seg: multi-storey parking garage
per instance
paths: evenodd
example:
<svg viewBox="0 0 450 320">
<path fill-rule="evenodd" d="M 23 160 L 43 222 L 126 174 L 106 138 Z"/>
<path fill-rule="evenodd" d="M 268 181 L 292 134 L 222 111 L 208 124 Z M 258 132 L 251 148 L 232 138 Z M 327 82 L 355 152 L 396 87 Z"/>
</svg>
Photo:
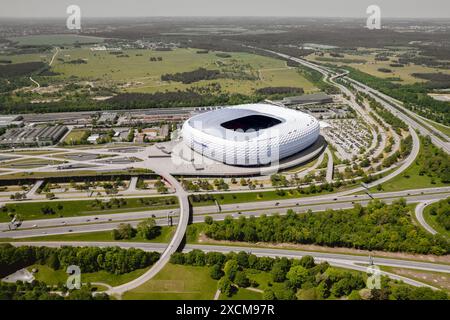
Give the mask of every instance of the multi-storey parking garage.
<svg viewBox="0 0 450 320">
<path fill-rule="evenodd" d="M 206 157 L 231 165 L 250 166 L 256 166 L 270 164 L 299 152 L 314 143 L 319 136 L 320 128 L 318 121 L 314 117 L 295 110 L 268 104 L 249 104 L 224 108 L 197 115 L 191 118 L 184 123 L 182 131 L 183 139 L 190 148 Z"/>
</svg>

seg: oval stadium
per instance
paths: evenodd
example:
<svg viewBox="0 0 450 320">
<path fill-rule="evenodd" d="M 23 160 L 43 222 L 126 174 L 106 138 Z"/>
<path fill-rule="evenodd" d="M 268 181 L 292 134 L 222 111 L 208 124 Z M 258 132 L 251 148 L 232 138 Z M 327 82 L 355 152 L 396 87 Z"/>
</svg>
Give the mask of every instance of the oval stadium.
<svg viewBox="0 0 450 320">
<path fill-rule="evenodd" d="M 182 127 L 183 140 L 190 148 L 208 158 L 231 165 L 240 166 L 261 166 L 273 163 L 297 153 L 313 144 L 319 137 L 320 129 L 319 122 L 312 116 L 295 110 L 268 104 L 249 104 L 229 107 L 207 112 L 194 116 L 187 120 Z"/>
</svg>

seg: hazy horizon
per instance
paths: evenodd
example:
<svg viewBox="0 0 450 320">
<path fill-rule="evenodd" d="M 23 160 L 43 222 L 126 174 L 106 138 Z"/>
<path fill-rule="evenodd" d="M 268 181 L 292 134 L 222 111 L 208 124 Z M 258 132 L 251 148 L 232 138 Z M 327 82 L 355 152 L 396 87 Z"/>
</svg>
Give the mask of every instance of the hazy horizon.
<svg viewBox="0 0 450 320">
<path fill-rule="evenodd" d="M 168 17 L 255 17 L 318 18 L 367 18 L 366 8 L 373 4 L 380 6 L 382 17 L 394 19 L 412 19 L 416 18 L 427 19 L 450 19 L 450 0 L 430 0 L 426 2 L 419 0 L 346 0 L 342 1 L 328 0 L 317 0 L 313 1 L 299 0 L 281 0 L 277 1 L 259 0 L 229 0 L 225 2 L 221 2 L 210 0 L 165 0 L 164 2 L 151 0 L 98 0 L 94 1 L 84 0 L 43 0 L 31 2 L 27 0 L 17 0 L 13 2 L 6 0 L 0 0 L 1 7 L 0 18 L 67 18 L 66 8 L 70 5 L 75 4 L 80 6 L 83 18 L 145 18 Z"/>
</svg>

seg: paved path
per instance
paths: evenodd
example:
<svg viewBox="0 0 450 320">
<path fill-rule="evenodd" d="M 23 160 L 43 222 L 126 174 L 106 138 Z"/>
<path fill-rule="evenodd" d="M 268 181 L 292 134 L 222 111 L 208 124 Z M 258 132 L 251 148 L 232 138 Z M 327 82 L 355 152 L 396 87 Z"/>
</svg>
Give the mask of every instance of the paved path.
<svg viewBox="0 0 450 320">
<path fill-rule="evenodd" d="M 436 231 L 428 224 L 424 218 L 423 213 L 425 207 L 439 200 L 435 200 L 435 201 L 422 202 L 417 205 L 415 209 L 415 215 L 418 221 L 422 226 L 422 227 L 430 233 L 434 235 L 435 234 L 437 234 L 437 231 Z"/>
<path fill-rule="evenodd" d="M 184 190 L 176 178 L 166 172 L 154 169 L 155 173 L 159 174 L 164 179 L 173 187 L 179 200 L 180 210 L 180 214 L 176 231 L 167 247 L 164 250 L 159 260 L 145 273 L 139 277 L 125 284 L 112 288 L 107 291 L 108 294 L 119 295 L 119 296 L 125 292 L 133 289 L 143 284 L 153 278 L 169 261 L 172 254 L 179 248 L 182 243 L 186 233 L 187 226 L 189 222 L 190 210 L 188 198 L 188 194 Z"/>
<path fill-rule="evenodd" d="M 32 188 L 27 192 L 26 197 L 28 199 L 34 199 L 40 197 L 40 195 L 35 192 L 41 187 L 44 182 L 44 180 L 39 180 L 37 181 L 36 181 Z M 47 198 L 46 200 L 48 200 Z"/>
<path fill-rule="evenodd" d="M 333 160 L 333 156 L 329 148 L 326 149 L 326 153 L 328 156 L 327 168 L 326 177 L 326 181 L 330 183 L 333 181 L 333 173 L 334 169 Z"/>
</svg>

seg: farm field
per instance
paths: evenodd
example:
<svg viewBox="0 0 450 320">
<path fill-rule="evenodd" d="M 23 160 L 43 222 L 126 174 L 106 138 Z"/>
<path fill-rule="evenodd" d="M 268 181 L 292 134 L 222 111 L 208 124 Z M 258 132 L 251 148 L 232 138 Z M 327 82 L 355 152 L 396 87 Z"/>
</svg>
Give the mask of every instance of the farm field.
<svg viewBox="0 0 450 320">
<path fill-rule="evenodd" d="M 286 86 L 301 87 L 307 92 L 318 91 L 315 87 L 294 69 L 287 67 L 285 62 L 280 60 L 246 53 L 231 53 L 229 58 L 223 58 L 216 56 L 216 52 L 211 52 L 204 54 L 198 54 L 196 49 L 177 49 L 172 51 L 132 50 L 123 50 L 121 55 L 112 54 L 108 51 L 92 51 L 87 48 L 81 48 L 60 51 L 59 59 L 55 60 L 52 70 L 61 75 L 54 77 L 63 80 L 73 76 L 80 80 L 91 81 L 101 84 L 117 85 L 122 91 L 133 92 L 144 92 L 149 93 L 166 90 L 171 91 L 203 86 L 213 83 L 219 83 L 224 91 L 239 93 L 251 94 L 255 89 L 270 86 Z M 192 71 L 199 68 L 214 70 L 220 69 L 224 72 L 235 72 L 259 77 L 259 80 L 226 79 L 204 80 L 188 84 L 177 82 L 161 82 L 161 75 Z M 82 59 L 87 63 L 72 64 L 67 62 Z M 149 61 L 153 58 L 161 57 L 163 61 Z"/>
<path fill-rule="evenodd" d="M 330 63 L 336 65 L 341 65 L 353 67 L 361 71 L 380 78 L 400 78 L 402 81 L 395 81 L 396 83 L 405 84 L 411 84 L 419 82 L 426 82 L 426 80 L 415 77 L 411 74 L 416 73 L 443 73 L 450 74 L 450 70 L 435 68 L 412 64 L 401 67 L 393 67 L 389 65 L 393 63 L 398 59 L 393 56 L 389 57 L 389 61 L 375 61 L 375 52 L 371 54 L 365 52 L 360 54 L 343 54 L 343 58 L 336 58 L 326 54 L 322 57 L 312 54 L 306 57 L 308 60 L 319 63 Z M 392 70 L 392 72 L 382 72 L 377 69 L 384 68 Z"/>
</svg>

